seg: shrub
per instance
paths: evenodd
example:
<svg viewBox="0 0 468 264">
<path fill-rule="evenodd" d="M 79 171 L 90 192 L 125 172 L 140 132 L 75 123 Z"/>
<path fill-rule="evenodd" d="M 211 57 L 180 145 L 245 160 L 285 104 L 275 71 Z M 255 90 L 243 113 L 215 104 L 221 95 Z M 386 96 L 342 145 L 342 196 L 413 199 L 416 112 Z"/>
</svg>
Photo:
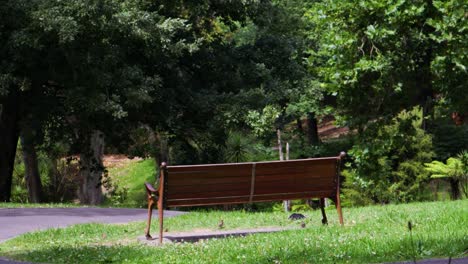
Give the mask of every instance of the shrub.
<svg viewBox="0 0 468 264">
<path fill-rule="evenodd" d="M 347 165 L 348 169 L 343 173 L 345 177 L 344 192 L 348 204 L 359 205 L 366 204 L 371 201 L 380 203 L 403 202 L 427 199 L 424 195 L 424 185 L 429 179 L 428 172 L 424 170 L 424 163 L 429 162 L 433 156 L 431 136 L 421 129 L 422 121 L 422 110 L 417 107 L 410 111 L 403 111 L 388 124 L 382 125 L 378 122 L 372 123 L 360 137 L 358 141 L 349 152 L 352 162 Z"/>
<path fill-rule="evenodd" d="M 240 132 L 232 131 L 228 135 L 228 137 L 226 141 L 226 145 L 224 153 L 224 160 L 227 162 L 240 162 L 249 161 L 249 157 L 253 153 L 252 144 L 252 140 L 247 136 Z"/>
</svg>

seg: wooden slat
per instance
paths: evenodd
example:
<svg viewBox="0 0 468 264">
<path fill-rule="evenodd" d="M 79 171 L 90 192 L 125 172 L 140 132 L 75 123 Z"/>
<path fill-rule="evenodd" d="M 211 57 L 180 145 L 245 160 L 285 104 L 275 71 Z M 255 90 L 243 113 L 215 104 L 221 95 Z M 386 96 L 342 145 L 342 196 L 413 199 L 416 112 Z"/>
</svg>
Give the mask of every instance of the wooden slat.
<svg viewBox="0 0 468 264">
<path fill-rule="evenodd" d="M 251 180 L 251 176 L 247 177 L 241 177 L 219 178 L 212 178 L 198 177 L 194 177 L 186 179 L 177 179 L 171 178 L 167 185 L 170 189 L 173 186 L 191 186 L 208 185 L 212 185 L 216 186 L 218 184 L 228 184 L 241 185 L 246 183 L 250 184 Z"/>
<path fill-rule="evenodd" d="M 170 199 L 166 202 L 168 207 L 177 207 L 192 206 L 211 205 L 232 204 L 249 203 L 249 196 L 239 196 L 237 197 L 213 197 L 204 199 L 200 198 L 196 199 Z M 290 193 L 271 194 L 261 195 L 257 195 L 253 197 L 253 202 L 260 202 L 279 201 L 287 199 L 296 199 L 317 198 L 330 197 L 334 195 L 334 190 L 323 190 L 321 191 L 312 192 Z"/>
<path fill-rule="evenodd" d="M 299 181 L 304 182 L 302 181 L 319 182 L 321 181 L 326 182 L 331 182 L 335 181 L 336 177 L 336 175 L 332 176 L 331 175 L 327 177 L 320 177 L 315 175 L 301 174 L 281 174 L 279 175 L 256 175 L 256 183 L 271 182 L 290 182 L 288 181 L 297 182 Z"/>
<path fill-rule="evenodd" d="M 335 175 L 336 161 L 331 162 L 327 160 L 327 163 L 313 164 L 306 164 L 298 165 L 294 167 L 277 167 L 277 163 L 275 167 L 268 166 L 271 164 L 261 164 L 257 165 L 257 176 L 263 175 L 267 176 L 268 175 L 293 174 L 305 174 L 324 177 L 325 176 L 331 176 Z"/>
<path fill-rule="evenodd" d="M 226 197 L 213 197 L 209 198 L 187 199 L 168 199 L 166 203 L 168 207 L 176 207 L 189 206 L 210 205 L 225 204 L 248 203 L 249 201 L 249 196 L 247 195 L 248 196 Z"/>
<path fill-rule="evenodd" d="M 249 169 L 252 167 L 252 163 L 233 163 L 229 164 L 215 164 L 197 165 L 193 165 L 173 166 L 169 166 L 167 167 L 170 172 L 175 173 L 180 173 L 198 171 L 234 171 L 238 170 Z"/>
<path fill-rule="evenodd" d="M 190 186 L 182 186 L 174 187 L 171 189 L 168 188 L 166 193 L 168 197 L 181 199 L 186 198 L 209 197 L 210 195 L 214 197 L 218 197 L 247 195 L 250 194 L 250 184 L 242 186 L 236 185 L 226 184 L 222 184 L 224 185 L 210 186 L 206 185 L 189 187 Z"/>
<path fill-rule="evenodd" d="M 261 194 L 270 193 L 293 192 L 300 192 L 313 191 L 327 189 L 336 189 L 334 185 L 328 184 L 313 185 L 295 184 L 289 183 L 285 184 L 281 184 L 269 183 L 271 184 L 266 184 L 256 187 L 255 190 L 254 195 Z"/>
<path fill-rule="evenodd" d="M 239 163 L 237 164 L 217 164 L 185 166 L 168 166 L 165 194 L 167 199 L 167 206 L 190 206 L 238 203 L 246 203 L 250 201 L 250 197 L 253 163 Z M 319 197 L 330 197 L 336 193 L 336 171 L 337 157 L 327 158 L 284 161 L 263 162 L 255 163 L 256 169 L 254 194 L 251 201 L 275 201 L 280 200 Z"/>
<path fill-rule="evenodd" d="M 224 198 L 222 197 L 243 196 L 247 196 L 250 194 L 249 190 L 230 190 L 218 191 L 215 190 L 208 192 L 186 193 L 177 193 L 170 195 L 171 199 L 189 199 L 187 200 L 194 199 L 205 199 L 215 197 L 219 197 Z"/>
<path fill-rule="evenodd" d="M 295 193 L 280 193 L 270 194 L 258 195 L 254 195 L 253 200 L 254 202 L 269 201 L 278 201 L 292 199 L 296 199 L 317 198 L 326 198 L 334 196 L 335 192 L 334 190 L 322 190 L 318 191 L 303 192 Z"/>
<path fill-rule="evenodd" d="M 168 171 L 166 193 L 167 197 L 178 199 L 184 199 L 205 198 L 221 196 L 240 196 L 250 194 L 251 177 L 252 163 L 249 164 L 202 165 L 190 166 L 183 166 L 169 167 Z"/>
<path fill-rule="evenodd" d="M 183 165 L 167 166 L 168 169 L 173 170 L 183 171 L 186 170 L 191 170 L 194 168 L 213 168 L 218 167 L 235 166 L 250 165 L 253 163 L 251 162 L 246 162 L 242 163 L 228 163 L 210 164 L 188 165 Z M 329 161 L 333 160 L 337 161 L 337 157 L 323 157 L 321 158 L 317 158 L 301 159 L 282 161 L 274 161 L 254 162 L 258 165 L 259 164 L 270 164 L 274 163 L 291 164 L 298 164 L 302 162 L 310 162 L 317 163 Z"/>
<path fill-rule="evenodd" d="M 222 184 L 202 185 L 197 185 L 189 186 L 185 185 L 166 187 L 166 191 L 170 193 L 178 193 L 191 192 L 193 191 L 198 192 L 202 192 L 216 190 L 220 191 L 225 190 L 235 190 L 250 189 L 250 181 L 249 183 L 235 184 L 226 183 Z"/>
<path fill-rule="evenodd" d="M 271 164 L 262 164 L 257 166 L 257 169 L 255 185 L 255 195 L 278 193 L 301 192 L 327 190 L 336 190 L 336 159 L 323 159 L 318 161 L 296 162 L 294 168 L 287 168 L 281 167 L 279 163 Z"/>
<path fill-rule="evenodd" d="M 224 171 L 222 170 L 219 171 L 207 170 L 206 171 L 202 170 L 193 171 L 175 172 L 169 171 L 170 176 L 171 178 L 180 179 L 187 179 L 195 177 L 214 178 L 221 178 L 219 177 L 226 178 L 233 177 L 246 176 L 250 175 L 251 169 L 251 167 L 247 169 L 231 170 Z"/>
</svg>

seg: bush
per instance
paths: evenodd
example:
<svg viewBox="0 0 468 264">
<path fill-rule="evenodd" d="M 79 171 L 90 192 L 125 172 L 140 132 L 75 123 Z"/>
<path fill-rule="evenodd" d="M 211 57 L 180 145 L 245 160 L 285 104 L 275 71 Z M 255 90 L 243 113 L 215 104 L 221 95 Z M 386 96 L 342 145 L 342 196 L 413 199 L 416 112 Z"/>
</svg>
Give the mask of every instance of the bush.
<svg viewBox="0 0 468 264">
<path fill-rule="evenodd" d="M 432 137 L 421 128 L 422 122 L 422 111 L 419 107 L 409 111 L 403 111 L 388 124 L 382 125 L 378 122 L 371 124 L 360 137 L 357 143 L 349 152 L 352 162 L 347 165 L 347 170 L 343 173 L 345 177 L 344 188 L 344 195 L 348 201 L 344 204 L 357 205 L 363 205 L 372 202 L 382 203 L 397 202 L 406 202 L 427 199 L 424 189 L 429 177 L 428 172 L 424 170 L 424 163 L 429 162 L 433 156 Z"/>
<path fill-rule="evenodd" d="M 239 132 L 231 131 L 228 135 L 228 137 L 226 141 L 226 145 L 224 153 L 224 158 L 225 162 L 243 162 L 248 161 L 253 151 L 252 144 L 252 139 L 249 137 Z"/>
</svg>

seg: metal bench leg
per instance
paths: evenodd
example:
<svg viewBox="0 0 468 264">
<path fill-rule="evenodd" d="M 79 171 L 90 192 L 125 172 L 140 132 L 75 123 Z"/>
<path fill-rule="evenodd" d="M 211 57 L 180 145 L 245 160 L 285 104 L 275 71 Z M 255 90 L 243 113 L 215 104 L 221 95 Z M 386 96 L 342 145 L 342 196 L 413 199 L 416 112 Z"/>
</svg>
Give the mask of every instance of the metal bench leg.
<svg viewBox="0 0 468 264">
<path fill-rule="evenodd" d="M 322 214 L 322 224 L 327 225 L 328 223 L 327 217 L 325 211 L 324 207 L 325 205 L 325 198 L 320 198 L 320 207 Z"/>
<path fill-rule="evenodd" d="M 162 244 L 163 240 L 163 221 L 164 213 L 162 201 L 161 197 L 159 202 L 158 200 L 158 209 L 159 227 L 159 243 Z"/>
<path fill-rule="evenodd" d="M 336 196 L 336 203 L 335 201 L 337 211 L 338 213 L 340 225 L 342 225 L 342 227 L 344 223 L 343 220 L 342 210 L 341 208 L 340 199 L 339 192 Z"/>
<path fill-rule="evenodd" d="M 148 216 L 147 225 L 146 229 L 145 236 L 147 240 L 151 240 L 152 238 L 151 234 L 150 236 L 150 231 L 151 223 L 152 213 L 154 202 L 154 201 L 153 197 L 149 194 L 148 195 Z"/>
</svg>

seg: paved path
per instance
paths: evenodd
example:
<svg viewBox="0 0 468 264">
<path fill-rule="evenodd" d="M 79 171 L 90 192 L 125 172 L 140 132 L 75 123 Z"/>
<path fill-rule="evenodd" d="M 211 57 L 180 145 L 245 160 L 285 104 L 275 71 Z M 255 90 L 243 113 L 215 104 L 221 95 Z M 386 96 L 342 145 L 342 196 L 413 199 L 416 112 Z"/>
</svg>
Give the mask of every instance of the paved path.
<svg viewBox="0 0 468 264">
<path fill-rule="evenodd" d="M 16 208 L 12 209 L 6 208 L 0 208 L 0 243 L 21 234 L 33 231 L 68 226 L 74 224 L 95 222 L 104 223 L 125 223 L 133 221 L 144 221 L 147 217 L 147 209 L 104 208 Z M 169 211 L 165 211 L 165 217 L 169 217 L 183 214 L 183 212 Z"/>
<path fill-rule="evenodd" d="M 126 223 L 134 221 L 144 221 L 147 217 L 147 209 L 104 208 L 0 208 L 0 243 L 24 233 L 51 228 L 64 227 L 75 224 L 96 222 L 101 223 Z M 165 217 L 170 217 L 182 214 L 184 212 L 170 211 L 165 211 Z M 5 259 L 0 256 L 0 264 L 27 263 L 25 262 L 17 262 Z"/>
</svg>

